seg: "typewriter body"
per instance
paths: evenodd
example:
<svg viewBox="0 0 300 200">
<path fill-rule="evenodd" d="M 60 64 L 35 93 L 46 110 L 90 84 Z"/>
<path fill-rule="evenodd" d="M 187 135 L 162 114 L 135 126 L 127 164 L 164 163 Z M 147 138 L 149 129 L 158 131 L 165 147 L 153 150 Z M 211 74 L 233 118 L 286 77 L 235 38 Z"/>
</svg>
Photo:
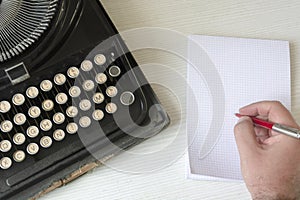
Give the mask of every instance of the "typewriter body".
<svg viewBox="0 0 300 200">
<path fill-rule="evenodd" d="M 39 1 L 31 0 L 0 0 L 0 133 L 0 199 L 28 199 L 52 188 L 61 180 L 67 180 L 75 172 L 90 163 L 111 157 L 128 148 L 159 132 L 169 123 L 168 117 L 159 103 L 153 91 L 121 38 L 114 35 L 118 33 L 101 4 L 98 0 L 43 0 Z"/>
</svg>

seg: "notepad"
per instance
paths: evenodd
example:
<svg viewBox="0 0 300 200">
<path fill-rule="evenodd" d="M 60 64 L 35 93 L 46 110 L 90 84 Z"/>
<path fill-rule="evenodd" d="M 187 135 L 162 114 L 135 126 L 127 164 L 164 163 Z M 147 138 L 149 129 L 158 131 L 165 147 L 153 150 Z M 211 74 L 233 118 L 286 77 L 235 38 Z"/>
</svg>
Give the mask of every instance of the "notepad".
<svg viewBox="0 0 300 200">
<path fill-rule="evenodd" d="M 189 36 L 188 51 L 188 61 L 189 61 L 187 73 L 188 82 L 187 95 L 187 123 L 188 145 L 188 169 L 187 177 L 194 179 L 217 180 L 225 181 L 242 180 L 239 157 L 233 131 L 234 126 L 238 119 L 234 115 L 241 107 L 254 102 L 265 100 L 276 100 L 281 101 L 289 110 L 291 106 L 290 61 L 289 44 L 287 41 L 252 39 L 196 35 Z"/>
</svg>

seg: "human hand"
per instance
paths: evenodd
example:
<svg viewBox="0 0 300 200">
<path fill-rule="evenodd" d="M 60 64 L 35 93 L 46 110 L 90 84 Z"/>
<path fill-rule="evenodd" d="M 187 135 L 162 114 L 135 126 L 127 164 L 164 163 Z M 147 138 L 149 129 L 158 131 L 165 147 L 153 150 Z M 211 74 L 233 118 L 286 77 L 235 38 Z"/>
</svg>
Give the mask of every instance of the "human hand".
<svg viewBox="0 0 300 200">
<path fill-rule="evenodd" d="M 300 140 L 269 130 L 262 128 L 253 126 L 252 120 L 248 117 L 242 117 L 235 126 L 234 129 L 235 136 L 240 156 L 241 164 L 241 168 L 244 180 L 248 189 L 251 194 L 253 199 L 259 200 L 300 199 Z M 241 115 L 246 115 L 253 116 L 292 127 L 299 128 L 297 124 L 290 113 L 281 103 L 272 101 L 263 101 L 257 103 L 251 104 L 240 109 L 239 111 Z"/>
</svg>

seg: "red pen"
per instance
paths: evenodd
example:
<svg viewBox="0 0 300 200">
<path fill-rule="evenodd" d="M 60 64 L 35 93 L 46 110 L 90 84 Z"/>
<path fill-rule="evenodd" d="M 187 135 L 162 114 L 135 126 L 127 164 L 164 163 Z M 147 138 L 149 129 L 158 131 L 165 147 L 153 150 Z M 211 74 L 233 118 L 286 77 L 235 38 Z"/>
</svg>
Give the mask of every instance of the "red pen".
<svg viewBox="0 0 300 200">
<path fill-rule="evenodd" d="M 276 123 L 266 121 L 252 116 L 247 116 L 250 117 L 255 125 L 261 127 L 278 132 L 295 138 L 300 139 L 300 130 L 295 128 L 290 127 Z M 238 118 L 245 116 L 238 113 L 235 114 Z"/>
</svg>

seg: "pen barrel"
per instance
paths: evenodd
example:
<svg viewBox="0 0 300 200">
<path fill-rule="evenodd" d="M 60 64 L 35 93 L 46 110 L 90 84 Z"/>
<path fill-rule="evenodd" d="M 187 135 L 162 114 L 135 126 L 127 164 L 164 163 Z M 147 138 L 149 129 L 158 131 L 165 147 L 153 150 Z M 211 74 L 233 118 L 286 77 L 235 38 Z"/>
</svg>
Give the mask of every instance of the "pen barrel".
<svg viewBox="0 0 300 200">
<path fill-rule="evenodd" d="M 273 125 L 272 130 L 273 130 L 280 133 L 290 136 L 295 138 L 300 139 L 300 130 L 295 128 L 293 128 L 279 124 L 277 124 L 277 123 Z"/>
</svg>

